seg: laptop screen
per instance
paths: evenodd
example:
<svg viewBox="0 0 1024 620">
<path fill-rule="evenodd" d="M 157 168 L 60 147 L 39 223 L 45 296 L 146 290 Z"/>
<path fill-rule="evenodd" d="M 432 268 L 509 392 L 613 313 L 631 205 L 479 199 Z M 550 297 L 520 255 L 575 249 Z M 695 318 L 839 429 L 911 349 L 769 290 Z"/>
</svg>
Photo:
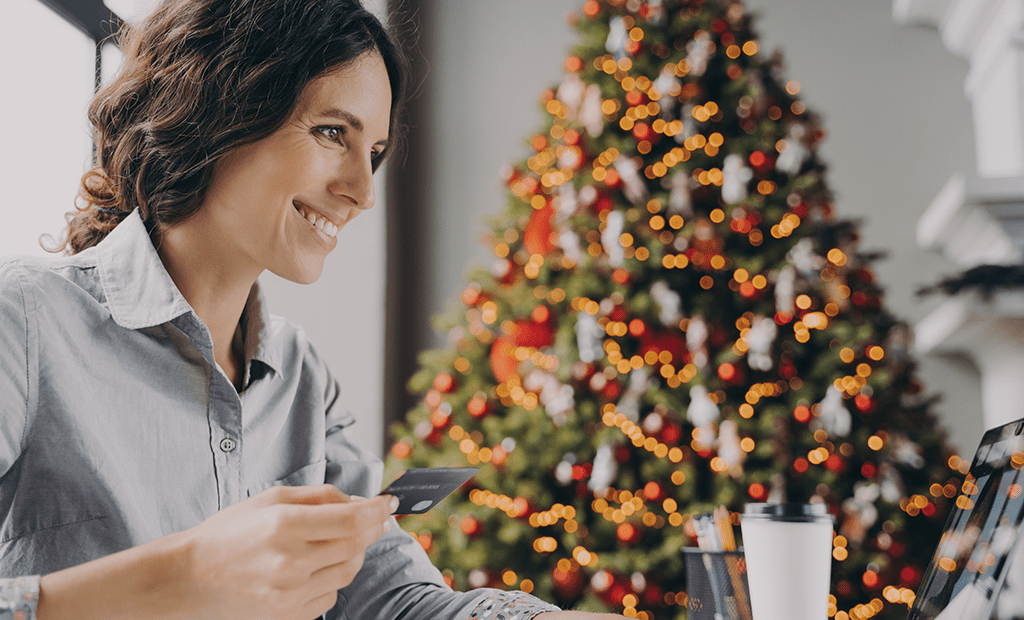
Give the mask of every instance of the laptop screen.
<svg viewBox="0 0 1024 620">
<path fill-rule="evenodd" d="M 1015 555 L 1024 508 L 1024 419 L 990 430 L 985 433 L 946 525 L 935 554 L 925 573 L 907 620 L 989 620 L 998 595 L 1006 578 L 1009 563 Z"/>
</svg>

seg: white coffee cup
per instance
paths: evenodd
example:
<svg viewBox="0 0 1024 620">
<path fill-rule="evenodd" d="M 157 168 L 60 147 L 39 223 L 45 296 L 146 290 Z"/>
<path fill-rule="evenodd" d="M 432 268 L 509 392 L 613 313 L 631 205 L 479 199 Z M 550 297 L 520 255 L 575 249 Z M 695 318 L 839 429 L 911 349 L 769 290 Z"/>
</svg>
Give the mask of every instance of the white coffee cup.
<svg viewBox="0 0 1024 620">
<path fill-rule="evenodd" d="M 825 504 L 773 504 L 756 503 L 747 505 L 740 520 L 753 620 L 827 620 L 830 584 L 831 557 L 833 536 L 833 520 Z"/>
</svg>

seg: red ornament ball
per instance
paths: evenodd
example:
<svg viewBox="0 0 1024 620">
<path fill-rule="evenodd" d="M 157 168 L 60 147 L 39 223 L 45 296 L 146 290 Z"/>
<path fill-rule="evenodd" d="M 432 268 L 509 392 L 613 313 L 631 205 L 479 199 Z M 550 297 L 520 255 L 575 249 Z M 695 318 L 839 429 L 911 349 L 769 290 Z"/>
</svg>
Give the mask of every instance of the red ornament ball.
<svg viewBox="0 0 1024 620">
<path fill-rule="evenodd" d="M 633 545 L 640 541 L 643 533 L 642 528 L 634 524 L 626 522 L 618 525 L 616 534 L 618 539 L 623 543 L 627 545 Z"/>
<path fill-rule="evenodd" d="M 477 537 L 483 533 L 483 524 L 478 520 L 470 516 L 466 516 L 460 523 L 460 528 L 464 534 L 470 537 Z"/>
<path fill-rule="evenodd" d="M 453 375 L 444 371 L 436 376 L 433 382 L 433 387 L 443 393 L 448 393 L 454 390 L 457 386 L 457 382 Z"/>
<path fill-rule="evenodd" d="M 554 209 L 549 204 L 538 210 L 534 210 L 523 234 L 523 246 L 531 255 L 536 254 L 543 256 L 550 254 L 556 247 L 552 239 L 552 221 L 554 214 Z"/>
</svg>

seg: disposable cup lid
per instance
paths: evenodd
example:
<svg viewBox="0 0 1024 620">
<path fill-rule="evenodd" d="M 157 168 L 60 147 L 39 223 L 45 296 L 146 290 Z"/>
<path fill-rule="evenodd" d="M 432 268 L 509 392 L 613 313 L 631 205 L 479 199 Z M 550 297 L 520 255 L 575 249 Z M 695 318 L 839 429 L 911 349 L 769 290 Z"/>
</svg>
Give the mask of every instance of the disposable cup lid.
<svg viewBox="0 0 1024 620">
<path fill-rule="evenodd" d="M 789 522 L 800 522 L 833 521 L 833 517 L 829 514 L 827 505 L 823 503 L 808 504 L 794 503 L 783 503 L 779 504 L 765 503 L 747 503 L 741 519 L 748 520 L 765 520 Z"/>
</svg>

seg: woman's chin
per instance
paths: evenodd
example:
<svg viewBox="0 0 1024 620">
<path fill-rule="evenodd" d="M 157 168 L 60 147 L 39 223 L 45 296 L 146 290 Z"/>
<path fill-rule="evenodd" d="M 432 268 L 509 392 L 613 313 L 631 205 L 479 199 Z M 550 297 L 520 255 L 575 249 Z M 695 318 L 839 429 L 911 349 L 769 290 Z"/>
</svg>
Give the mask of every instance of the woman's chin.
<svg viewBox="0 0 1024 620">
<path fill-rule="evenodd" d="M 322 261 L 310 261 L 305 264 L 300 266 L 295 266 L 286 270 L 269 270 L 279 277 L 297 284 L 302 284 L 306 285 L 315 283 L 322 275 L 324 266 Z"/>
</svg>

